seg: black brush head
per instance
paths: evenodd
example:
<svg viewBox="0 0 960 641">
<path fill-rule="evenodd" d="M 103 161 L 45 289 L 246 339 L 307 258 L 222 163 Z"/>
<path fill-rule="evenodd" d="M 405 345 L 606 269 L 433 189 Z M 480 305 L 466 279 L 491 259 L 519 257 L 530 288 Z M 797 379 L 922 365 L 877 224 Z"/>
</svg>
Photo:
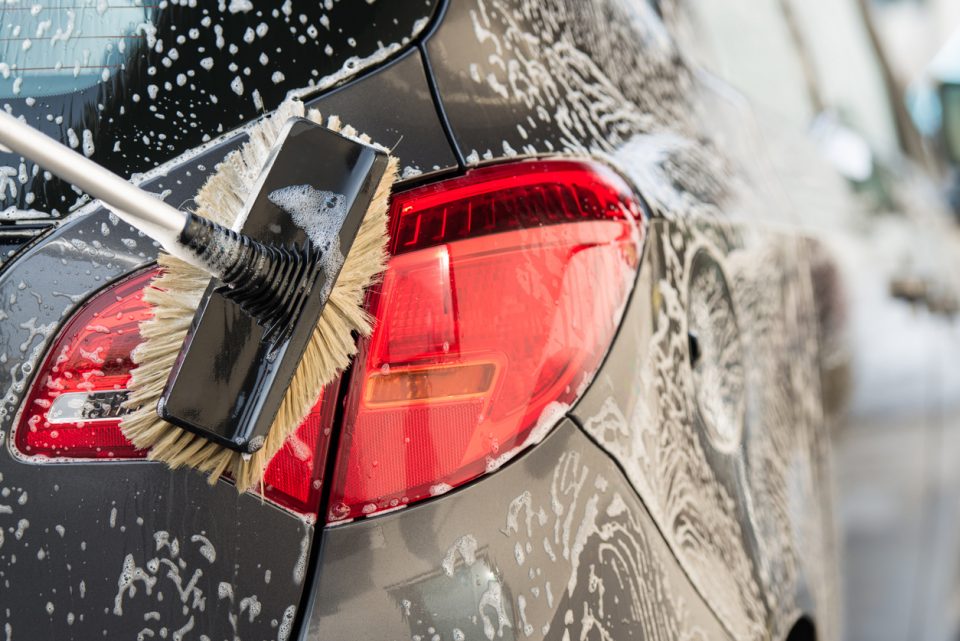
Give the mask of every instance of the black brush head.
<svg viewBox="0 0 960 641">
<path fill-rule="evenodd" d="M 288 339 L 308 299 L 314 295 L 314 288 L 327 280 L 326 276 L 329 254 L 339 248 L 329 246 L 325 251 L 309 238 L 304 243 L 281 247 L 258 242 L 251 238 L 191 213 L 179 237 L 180 244 L 194 252 L 194 257 L 223 283 L 215 292 L 236 303 L 264 329 L 263 341 L 276 348 Z M 339 256 L 332 262 L 342 264 L 343 257 Z"/>
<path fill-rule="evenodd" d="M 387 154 L 303 119 L 293 119 L 285 127 L 247 205 L 248 213 L 237 235 L 192 216 L 181 238 L 184 244 L 213 263 L 224 279 L 211 279 L 156 409 L 163 419 L 235 451 L 251 453 L 261 448 L 304 352 L 387 165 Z"/>
</svg>

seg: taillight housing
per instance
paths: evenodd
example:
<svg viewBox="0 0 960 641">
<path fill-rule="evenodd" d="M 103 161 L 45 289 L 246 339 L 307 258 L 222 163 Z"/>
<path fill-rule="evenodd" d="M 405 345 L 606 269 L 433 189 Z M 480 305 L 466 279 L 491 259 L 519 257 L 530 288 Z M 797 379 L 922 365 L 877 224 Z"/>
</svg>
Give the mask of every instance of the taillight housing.
<svg viewBox="0 0 960 641">
<path fill-rule="evenodd" d="M 343 393 L 337 380 L 326 388 L 310 414 L 267 466 L 264 489 L 270 500 L 308 517 L 317 515 L 331 431 L 339 399 L 343 398 L 342 426 L 326 518 L 330 524 L 399 507 L 455 488 L 499 467 L 527 445 L 541 439 L 590 381 L 612 341 L 636 273 L 643 237 L 642 210 L 626 183 L 606 166 L 588 161 L 539 159 L 475 169 L 460 177 L 396 194 L 391 203 L 391 258 L 382 283 L 369 295 L 368 310 L 377 318 L 373 337 L 363 341 Z M 147 456 L 123 438 L 119 425 L 132 365 L 131 352 L 140 341 L 139 324 L 153 313 L 142 294 L 157 272 L 155 268 L 142 271 L 105 288 L 78 308 L 57 336 L 32 381 L 15 430 L 14 443 L 20 455 L 37 461 L 137 459 Z"/>
<path fill-rule="evenodd" d="M 463 176 L 394 195 L 391 210 L 391 250 L 393 255 L 380 288 L 371 295 L 369 308 L 376 318 L 374 335 L 363 343 L 350 378 L 327 520 L 330 524 L 399 507 L 457 487 L 501 466 L 522 447 L 543 437 L 589 382 L 610 345 L 635 276 L 643 233 L 640 207 L 625 182 L 605 166 L 584 160 L 524 161 L 476 169 Z"/>
<path fill-rule="evenodd" d="M 133 366 L 131 352 L 140 342 L 139 323 L 152 315 L 152 309 L 143 299 L 143 293 L 158 272 L 155 268 L 142 271 L 107 287 L 83 304 L 64 326 L 52 344 L 27 393 L 13 440 L 20 455 L 37 461 L 138 459 L 148 455 L 145 450 L 136 450 L 120 431 L 121 407 L 127 396 L 127 386 Z M 305 515 L 316 515 L 319 506 L 320 490 L 338 383 L 332 383 L 321 395 L 311 412 L 268 465 L 264 481 L 264 495 L 277 503 Z"/>
</svg>

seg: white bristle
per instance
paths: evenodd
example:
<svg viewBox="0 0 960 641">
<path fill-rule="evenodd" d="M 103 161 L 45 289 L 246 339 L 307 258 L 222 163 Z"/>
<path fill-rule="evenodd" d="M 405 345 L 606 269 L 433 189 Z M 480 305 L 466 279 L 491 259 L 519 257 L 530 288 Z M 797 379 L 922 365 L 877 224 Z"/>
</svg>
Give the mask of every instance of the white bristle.
<svg viewBox="0 0 960 641">
<path fill-rule="evenodd" d="M 239 492 L 260 485 L 268 462 L 311 409 L 324 386 L 346 366 L 357 349 L 351 333 L 367 336 L 372 332 L 371 320 L 363 307 L 365 290 L 386 267 L 387 210 L 390 188 L 396 176 L 396 160 L 391 158 L 313 335 L 289 387 L 262 449 L 246 457 L 159 419 L 156 405 L 210 278 L 205 272 L 169 254 L 161 253 L 157 261 L 163 269 L 154 286 L 145 290 L 144 299 L 156 309 L 153 317 L 140 325 L 142 341 L 133 354 L 136 365 L 129 384 L 130 393 L 126 406 L 134 410 L 122 420 L 121 430 L 139 448 L 151 448 L 149 458 L 164 461 L 172 467 L 191 466 L 209 474 L 211 484 L 226 472 L 232 476 Z M 304 103 L 290 99 L 251 130 L 248 143 L 226 157 L 196 196 L 197 214 L 237 230 L 242 224 L 243 207 L 284 124 L 290 117 L 304 117 Z M 341 122 L 336 116 L 328 117 L 326 127 L 340 132 Z M 305 116 L 318 124 L 324 123 L 319 111 L 312 110 Z"/>
</svg>

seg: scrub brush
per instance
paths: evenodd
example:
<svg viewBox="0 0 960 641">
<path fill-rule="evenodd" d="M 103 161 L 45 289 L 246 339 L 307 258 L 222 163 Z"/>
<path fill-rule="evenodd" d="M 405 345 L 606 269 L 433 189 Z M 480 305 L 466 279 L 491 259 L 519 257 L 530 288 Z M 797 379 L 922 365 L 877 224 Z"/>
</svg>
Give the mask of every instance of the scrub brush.
<svg viewBox="0 0 960 641">
<path fill-rule="evenodd" d="M 275 146 L 291 119 L 305 119 L 385 152 L 333 116 L 324 122 L 317 110 L 306 111 L 301 101 L 288 100 L 248 131 L 249 141 L 227 156 L 197 194 L 195 212 L 183 213 L 157 201 L 144 202 L 143 192 L 75 153 L 5 114 L 0 114 L 0 142 L 70 180 L 101 200 L 116 214 L 162 244 L 159 274 L 143 297 L 154 308 L 154 316 L 140 324 L 142 341 L 132 355 L 134 363 L 121 431 L 139 449 L 149 448 L 149 459 L 163 461 L 173 468 L 189 466 L 207 473 L 211 485 L 227 473 L 242 492 L 261 482 L 268 463 L 311 410 L 323 388 L 348 364 L 356 349 L 355 333 L 364 337 L 372 332 L 372 320 L 363 307 L 365 291 L 385 268 L 387 256 L 387 212 L 390 189 L 396 175 L 396 159 L 389 157 L 337 276 L 332 288 L 324 279 L 324 260 L 330 247 L 316 248 L 309 240 L 300 246 L 272 247 L 231 230 L 238 228 L 277 153 Z M 160 418 L 163 395 L 195 323 L 198 308 L 210 294 L 211 274 L 224 283 L 216 292 L 235 302 L 263 328 L 262 342 L 271 361 L 283 348 L 305 300 L 323 298 L 315 328 L 304 336 L 305 348 L 265 435 L 249 442 L 246 451 L 204 432 L 203 427 L 190 431 Z"/>
<path fill-rule="evenodd" d="M 396 160 L 391 158 L 320 318 L 262 447 L 250 455 L 230 450 L 161 419 L 155 409 L 210 278 L 205 272 L 169 253 L 161 253 L 158 262 L 163 271 L 143 297 L 154 309 L 154 316 L 140 324 L 142 342 L 133 353 L 134 364 L 126 406 L 132 410 L 121 422 L 122 433 L 138 448 L 150 448 L 149 458 L 166 462 L 170 467 L 190 466 L 208 473 L 211 485 L 225 472 L 232 477 L 239 492 L 260 484 L 269 461 L 310 411 L 323 388 L 347 365 L 357 349 L 354 333 L 367 337 L 372 332 L 372 320 L 363 307 L 365 291 L 385 268 L 387 253 L 387 211 L 390 188 L 396 176 Z M 304 105 L 298 101 L 287 101 L 272 115 L 254 126 L 244 147 L 230 154 L 196 195 L 197 215 L 231 227 L 241 214 L 282 126 L 289 118 L 304 117 Z M 305 118 L 351 137 L 358 135 L 350 126 L 342 127 L 335 116 L 324 122 L 318 110 L 307 111 Z"/>
</svg>

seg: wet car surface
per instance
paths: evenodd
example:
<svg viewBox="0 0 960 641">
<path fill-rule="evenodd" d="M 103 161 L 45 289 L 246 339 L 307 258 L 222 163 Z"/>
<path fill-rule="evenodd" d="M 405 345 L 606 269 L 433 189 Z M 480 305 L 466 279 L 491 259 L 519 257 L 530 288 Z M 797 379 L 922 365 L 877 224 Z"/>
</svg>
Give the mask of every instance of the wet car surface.
<svg viewBox="0 0 960 641">
<path fill-rule="evenodd" d="M 91 157 L 175 205 L 188 207 L 197 190 L 260 114 L 274 109 L 289 91 L 325 115 L 335 115 L 393 150 L 402 168 L 396 192 L 414 207 L 422 194 L 524 175 L 548 175 L 563 163 L 623 192 L 613 240 L 568 240 L 563 229 L 615 229 L 602 218 L 498 227 L 428 242 L 397 222 L 395 256 L 379 295 L 410 281 L 415 308 L 388 327 L 437 329 L 419 342 L 442 345 L 441 364 L 465 335 L 450 334 L 434 312 L 444 293 L 512 319 L 501 344 L 538 327 L 509 306 L 509 292 L 565 292 L 543 344 L 598 341 L 597 352 L 506 441 L 457 435 L 464 414 L 384 404 L 381 423 L 363 415 L 367 382 L 413 366 L 373 367 L 382 338 L 365 341 L 353 366 L 326 391 L 306 447 L 306 498 L 293 500 L 275 487 L 239 495 L 227 480 L 210 486 L 199 473 L 123 456 L 42 458 L 20 448 L 25 397 L 46 380 L 45 365 L 69 318 L 155 263 L 157 247 L 102 208 L 8 153 L 0 156 L 10 182 L 0 196 L 13 251 L 0 274 L 0 384 L 5 447 L 0 450 L 0 617 L 9 637 L 85 638 L 470 639 L 834 639 L 839 633 L 840 615 L 829 453 L 831 362 L 843 301 L 829 250 L 808 223 L 820 201 L 841 212 L 857 207 L 843 181 L 808 142 L 771 136 L 745 98 L 689 58 L 671 2 L 478 0 L 260 5 L 234 0 L 141 8 L 127 30 L 137 43 L 105 50 L 118 69 L 78 90 L 32 97 L 28 86 L 1 85 L 0 103 L 66 141 L 91 139 Z M 543 248 L 564 242 L 617 249 L 584 275 Z M 520 257 L 499 272 L 495 261 L 484 267 L 500 289 L 486 290 L 467 278 L 475 256 L 498 255 L 515 236 Z M 469 441 L 481 454 L 448 470 L 447 439 Z M 397 451 L 400 490 L 382 480 Z M 443 250 L 458 269 L 421 258 Z M 360 501 L 344 490 L 351 482 L 372 494 Z M 0 9 L 3 30 L 17 20 L 17 10 Z M 361 447 L 381 447 L 382 461 L 363 457 Z M 491 201 L 507 203 L 508 186 L 500 185 Z M 474 327 L 499 326 L 478 312 Z"/>
</svg>

